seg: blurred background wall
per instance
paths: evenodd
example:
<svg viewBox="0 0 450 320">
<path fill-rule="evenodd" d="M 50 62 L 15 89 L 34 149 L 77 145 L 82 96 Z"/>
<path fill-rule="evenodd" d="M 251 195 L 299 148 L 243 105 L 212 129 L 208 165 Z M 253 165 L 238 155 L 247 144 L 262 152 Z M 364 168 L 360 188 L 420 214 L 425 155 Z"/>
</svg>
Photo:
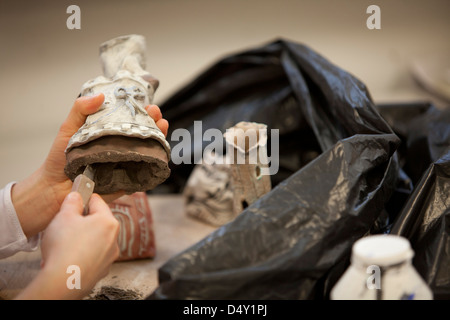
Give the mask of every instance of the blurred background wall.
<svg viewBox="0 0 450 320">
<path fill-rule="evenodd" d="M 450 53 L 450 0 L 398 0 L 394 1 L 338 0 L 277 0 L 163 0 L 133 1 L 103 0 L 89 1 L 73 0 L 47 1 L 0 0 L 0 184 L 2 188 L 9 181 L 23 179 L 37 169 L 44 160 L 60 125 L 66 117 L 84 82 L 102 73 L 98 55 L 99 44 L 116 36 L 135 33 L 145 36 L 147 41 L 147 69 L 161 81 L 154 102 L 159 105 L 174 92 L 224 56 L 262 45 L 279 38 L 300 42 L 309 46 L 340 67 L 356 76 L 366 84 L 375 102 L 406 102 L 429 100 L 439 106 L 446 105 L 443 101 L 430 94 L 416 83 L 411 75 L 411 62 L 418 58 Z M 366 26 L 367 6 L 377 4 L 381 10 L 381 30 L 369 30 Z M 65 11 L 70 4 L 77 4 L 81 10 L 81 30 L 69 30 L 65 24 L 70 15 Z"/>
</svg>

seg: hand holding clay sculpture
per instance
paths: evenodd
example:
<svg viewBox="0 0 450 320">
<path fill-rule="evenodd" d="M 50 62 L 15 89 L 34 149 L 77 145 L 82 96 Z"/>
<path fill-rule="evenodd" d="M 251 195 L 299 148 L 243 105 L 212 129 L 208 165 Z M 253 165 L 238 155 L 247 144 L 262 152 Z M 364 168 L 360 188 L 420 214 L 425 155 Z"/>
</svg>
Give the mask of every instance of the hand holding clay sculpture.
<svg viewBox="0 0 450 320">
<path fill-rule="evenodd" d="M 20 181 L 10 183 L 5 190 L 10 193 L 10 197 L 4 197 L 4 214 L 13 219 L 12 235 L 1 238 L 15 244 L 9 247 L 6 243 L 0 243 L 0 256 L 6 257 L 23 250 L 28 250 L 39 243 L 39 234 L 44 230 L 41 252 L 43 259 L 40 270 L 32 281 L 17 298 L 22 299 L 79 299 L 88 292 L 97 281 L 104 277 L 111 263 L 117 259 L 118 251 L 117 235 L 119 230 L 118 222 L 105 202 L 95 194 L 89 201 L 89 215 L 82 216 L 82 198 L 75 192 L 70 193 L 72 183 L 65 173 L 66 157 L 65 150 L 74 135 L 86 122 L 88 116 L 100 110 L 106 101 L 107 95 L 103 93 L 95 93 L 77 98 L 66 119 L 62 124 L 45 161 L 33 174 Z M 55 272 L 55 270 L 66 270 L 68 263 L 75 263 L 88 276 L 83 283 L 82 290 L 69 290 L 66 284 L 67 276 L 65 272 Z M 163 118 L 159 108 L 149 102 L 143 108 L 163 138 L 167 134 L 168 122 Z M 120 196 L 120 192 L 101 196 L 108 202 Z M 77 241 L 73 242 L 75 233 Z M 2 236 L 7 231 L 2 230 Z M 15 212 L 16 217 L 10 215 Z M 8 228 L 8 224 L 1 226 Z"/>
<path fill-rule="evenodd" d="M 41 269 L 33 280 L 16 298 L 21 299 L 80 299 L 86 294 L 98 280 L 105 276 L 105 271 L 113 261 L 117 259 L 118 254 L 117 245 L 118 220 L 111 214 L 111 209 L 98 196 L 94 195 L 89 202 L 89 215 L 82 216 L 82 201 L 75 191 L 68 196 L 73 182 L 64 174 L 65 156 L 64 151 L 70 138 L 84 123 L 88 115 L 97 111 L 104 101 L 104 94 L 77 98 L 67 118 L 61 126 L 48 155 L 42 166 L 27 178 L 13 184 L 11 191 L 11 203 L 14 207 L 22 231 L 28 242 L 32 243 L 39 238 L 39 233 L 47 229 L 42 239 L 46 241 L 41 250 L 44 260 L 41 265 Z M 88 275 L 89 279 L 85 279 L 82 290 L 69 290 L 66 285 L 67 273 L 54 273 L 57 268 L 64 266 L 63 271 L 67 266 L 67 260 L 78 265 Z M 149 104 L 145 109 L 166 136 L 169 123 L 164 119 L 158 106 Z M 120 195 L 114 194 L 102 196 L 110 201 Z M 73 242 L 73 234 L 76 234 L 77 241 Z M 15 250 L 22 250 L 20 246 Z M 77 249 L 72 249 L 75 244 Z M 83 246 L 83 242 L 89 243 Z M 96 257 L 93 261 L 92 256 Z"/>
<path fill-rule="evenodd" d="M 170 159 L 170 147 L 164 135 L 144 108 L 152 102 L 154 93 L 160 83 L 146 71 L 144 55 L 145 47 L 145 39 L 138 35 L 129 35 L 112 39 L 102 44 L 100 48 L 100 55 L 103 66 L 104 76 L 100 76 L 85 83 L 81 91 L 81 96 L 91 96 L 102 92 L 105 96 L 105 101 L 97 112 L 88 116 L 84 124 L 71 138 L 66 150 L 67 163 L 65 169 L 66 175 L 73 181 L 89 164 L 95 171 L 94 179 L 95 187 L 94 192 L 101 194 L 109 194 L 122 191 L 128 194 L 152 189 L 166 180 L 170 174 L 168 163 Z"/>
</svg>

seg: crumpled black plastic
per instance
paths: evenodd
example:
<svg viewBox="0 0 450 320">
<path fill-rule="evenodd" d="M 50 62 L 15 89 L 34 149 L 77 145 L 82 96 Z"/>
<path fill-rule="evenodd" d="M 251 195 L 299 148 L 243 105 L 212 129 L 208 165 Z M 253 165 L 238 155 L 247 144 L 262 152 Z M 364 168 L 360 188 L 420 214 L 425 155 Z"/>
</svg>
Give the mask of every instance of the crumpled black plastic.
<svg viewBox="0 0 450 320">
<path fill-rule="evenodd" d="M 357 134 L 370 134 L 393 133 L 374 108 L 368 91 L 363 83 L 345 71 L 334 65 L 306 46 L 285 40 L 277 40 L 262 47 L 229 56 L 219 61 L 202 73 L 160 105 L 165 117 L 170 123 L 168 138 L 178 128 L 188 129 L 192 137 L 192 160 L 195 146 L 194 140 L 202 140 L 194 134 L 193 122 L 201 119 L 203 132 L 213 127 L 224 131 L 240 121 L 252 121 L 267 124 L 269 137 L 268 148 L 270 152 L 270 129 L 279 129 L 280 171 L 272 177 L 272 185 L 276 185 L 304 166 L 316 156 L 334 145 L 338 140 Z M 170 162 L 171 176 L 155 192 L 165 188 L 162 192 L 181 192 L 195 164 L 191 161 L 191 164 L 175 165 Z M 169 139 L 172 148 L 179 142 Z M 201 141 L 204 147 L 211 142 Z"/>
<path fill-rule="evenodd" d="M 391 233 L 400 235 L 409 239 L 415 254 L 413 263 L 418 272 L 426 281 L 433 292 L 434 299 L 450 299 L 450 151 L 431 165 L 424 175 L 392 227 Z"/>
<path fill-rule="evenodd" d="M 226 129 L 241 121 L 253 121 L 267 124 L 269 129 L 280 129 L 280 172 L 272 178 L 274 189 L 243 211 L 237 218 L 171 259 L 159 269 L 159 287 L 147 298 L 152 299 L 327 299 L 330 291 L 348 265 L 352 246 L 357 239 L 372 232 L 381 232 L 376 223 L 385 219 L 386 205 L 396 189 L 400 170 L 396 151 L 401 141 L 377 110 L 364 84 L 352 75 L 336 66 L 305 45 L 283 40 L 278 40 L 261 47 L 226 57 L 211 67 L 161 105 L 164 115 L 169 121 L 171 129 L 189 128 L 193 134 L 193 120 L 203 120 L 203 130 L 210 128 Z M 172 179 L 164 184 L 174 186 L 174 190 L 182 188 L 194 165 L 180 165 L 172 168 Z M 317 157 L 305 157 L 316 151 Z"/>
<path fill-rule="evenodd" d="M 391 119 L 395 120 L 392 125 L 401 135 L 404 145 L 400 156 L 403 168 L 407 172 L 415 186 L 401 209 L 393 221 L 390 233 L 400 235 L 409 239 L 415 254 L 413 261 L 414 266 L 430 287 L 435 299 L 450 299 L 450 109 L 440 110 L 430 106 L 409 121 L 404 120 L 399 127 L 398 121 L 408 115 L 411 117 L 415 110 L 423 109 L 424 105 L 413 108 L 386 108 L 388 113 L 395 109 L 399 114 Z"/>
</svg>

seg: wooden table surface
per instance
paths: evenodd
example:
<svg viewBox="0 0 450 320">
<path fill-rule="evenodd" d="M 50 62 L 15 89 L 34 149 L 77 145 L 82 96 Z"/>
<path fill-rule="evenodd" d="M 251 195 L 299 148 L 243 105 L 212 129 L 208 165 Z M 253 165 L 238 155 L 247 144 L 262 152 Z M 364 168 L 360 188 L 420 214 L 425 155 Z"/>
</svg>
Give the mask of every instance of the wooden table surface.
<svg viewBox="0 0 450 320">
<path fill-rule="evenodd" d="M 92 293 L 84 299 L 94 299 L 103 287 L 112 287 L 123 290 L 130 290 L 144 298 L 153 292 L 158 286 L 158 268 L 173 256 L 182 251 L 211 233 L 216 228 L 189 217 L 185 214 L 183 196 L 176 194 L 168 195 L 149 195 L 148 197 L 153 219 L 156 247 L 156 258 L 118 262 L 114 262 L 108 275 L 97 283 Z M 12 299 L 32 280 L 39 270 L 40 266 L 40 249 L 33 252 L 20 252 L 13 256 L 6 259 L 0 260 L 0 299 Z"/>
</svg>

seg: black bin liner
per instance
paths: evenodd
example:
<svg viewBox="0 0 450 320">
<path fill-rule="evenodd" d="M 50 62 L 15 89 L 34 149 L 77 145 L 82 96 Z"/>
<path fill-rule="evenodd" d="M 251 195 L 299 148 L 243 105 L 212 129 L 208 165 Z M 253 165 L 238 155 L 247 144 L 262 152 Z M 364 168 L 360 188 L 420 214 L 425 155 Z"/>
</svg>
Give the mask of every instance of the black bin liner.
<svg viewBox="0 0 450 320">
<path fill-rule="evenodd" d="M 402 142 L 398 134 L 378 111 L 389 114 L 394 108 L 376 108 L 364 84 L 355 77 L 334 65 L 307 46 L 281 39 L 258 48 L 224 58 L 203 73 L 161 105 L 164 115 L 169 121 L 171 129 L 186 128 L 193 134 L 193 122 L 201 119 L 203 130 L 218 128 L 224 131 L 239 121 L 254 121 L 268 125 L 270 151 L 270 129 L 278 129 L 280 134 L 279 147 L 280 171 L 272 177 L 273 190 L 248 207 L 237 218 L 171 259 L 159 269 L 159 286 L 147 299 L 329 299 L 329 292 L 348 266 L 353 243 L 365 235 L 403 229 L 396 227 L 408 218 L 398 218 L 397 214 L 414 187 L 406 169 L 405 153 L 399 147 Z M 164 185 L 174 192 L 181 191 L 195 164 L 172 166 L 172 175 Z M 412 220 L 417 220 L 413 214 L 404 214 Z M 424 161 L 426 167 L 431 158 Z M 397 119 L 395 111 L 392 119 Z"/>
<path fill-rule="evenodd" d="M 194 154 L 195 141 L 202 138 L 194 135 L 194 121 L 202 120 L 202 132 L 213 127 L 224 131 L 240 121 L 252 121 L 266 124 L 268 129 L 268 149 L 271 150 L 271 129 L 279 129 L 280 166 L 278 173 L 272 176 L 272 184 L 276 185 L 301 168 L 316 156 L 331 147 L 339 140 L 357 134 L 374 134 L 393 133 L 375 110 L 369 94 L 364 84 L 343 70 L 335 66 L 306 46 L 283 40 L 277 40 L 265 46 L 227 57 L 216 63 L 160 105 L 164 115 L 170 124 L 168 137 L 178 128 L 188 129 L 192 138 L 192 164 L 175 165 L 171 162 L 171 176 L 154 192 L 181 192 L 194 166 Z M 170 140 L 171 148 L 179 142 Z M 204 148 L 210 141 L 200 141 Z"/>
<path fill-rule="evenodd" d="M 426 281 L 433 292 L 434 299 L 450 300 L 450 152 L 447 152 L 443 157 L 430 166 L 417 186 L 392 228 L 391 233 L 400 235 L 409 239 L 415 252 L 413 263 L 418 272 Z"/>
<path fill-rule="evenodd" d="M 425 280 L 433 292 L 434 299 L 450 300 L 450 110 L 441 110 L 431 107 L 425 113 L 412 119 L 407 125 L 408 130 L 404 136 L 405 146 L 403 153 L 405 170 L 412 177 L 417 176 L 414 189 L 401 211 L 394 220 L 390 233 L 400 235 L 409 239 L 415 252 L 413 263 L 418 272 Z M 419 177 L 418 171 L 419 167 L 423 169 Z"/>
</svg>

